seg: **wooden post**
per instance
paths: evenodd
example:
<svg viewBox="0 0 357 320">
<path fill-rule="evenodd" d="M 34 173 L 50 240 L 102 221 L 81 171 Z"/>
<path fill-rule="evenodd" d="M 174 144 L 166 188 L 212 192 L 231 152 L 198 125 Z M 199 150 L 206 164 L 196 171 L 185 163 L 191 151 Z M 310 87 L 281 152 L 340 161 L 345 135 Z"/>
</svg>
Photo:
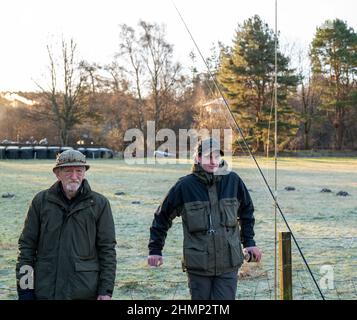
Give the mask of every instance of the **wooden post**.
<svg viewBox="0 0 357 320">
<path fill-rule="evenodd" d="M 291 247 L 291 232 L 279 232 L 279 268 L 280 296 L 280 300 L 293 300 L 292 287 L 292 270 Z"/>
</svg>

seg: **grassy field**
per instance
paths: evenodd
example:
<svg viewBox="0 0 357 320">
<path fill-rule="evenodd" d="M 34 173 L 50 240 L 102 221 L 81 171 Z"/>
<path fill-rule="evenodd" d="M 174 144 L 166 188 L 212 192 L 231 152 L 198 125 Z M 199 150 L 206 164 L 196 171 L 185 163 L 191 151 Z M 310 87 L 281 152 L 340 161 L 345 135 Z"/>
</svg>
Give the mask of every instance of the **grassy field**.
<svg viewBox="0 0 357 320">
<path fill-rule="evenodd" d="M 302 159 L 284 158 L 279 160 L 278 189 L 279 202 L 319 283 L 324 274 L 319 271 L 324 264 L 333 267 L 334 281 L 334 289 L 323 289 L 327 299 L 357 299 L 357 159 L 349 158 L 328 158 Z M 181 219 L 176 219 L 166 241 L 164 252 L 164 265 L 158 269 L 149 268 L 146 264 L 149 229 L 155 210 L 166 193 L 179 177 L 188 173 L 191 167 L 190 163 L 158 165 L 140 165 L 130 166 L 119 160 L 99 160 L 90 162 L 92 167 L 88 172 L 87 177 L 93 189 L 105 195 L 110 200 L 116 225 L 118 265 L 114 299 L 189 299 L 185 273 L 181 269 L 182 235 Z M 34 195 L 41 190 L 49 187 L 55 180 L 52 171 L 52 161 L 26 161 L 22 160 L 10 161 L 0 161 L 0 195 L 7 192 L 14 193 L 15 197 L 11 199 L 0 198 L 0 299 L 16 299 L 14 270 L 17 252 L 17 241 L 21 231 L 28 206 Z M 244 265 L 242 269 L 244 277 L 239 280 L 237 299 L 273 299 L 274 239 L 274 208 L 273 203 L 252 161 L 248 158 L 240 158 L 233 161 L 233 168 L 243 179 L 250 190 L 256 209 L 256 241 L 263 251 L 263 262 L 258 265 L 254 264 Z M 294 295 L 295 299 L 318 299 L 319 295 L 311 280 L 295 247 L 293 245 Z M 273 162 L 265 159 L 257 159 L 261 164 L 270 184 L 273 185 Z M 287 231 L 280 216 L 278 226 L 279 231 Z M 349 197 L 336 197 L 338 191 L 348 191 Z M 296 187 L 295 191 L 284 191 L 287 186 Z M 332 193 L 320 193 L 323 188 L 331 189 Z M 124 195 L 116 196 L 115 192 L 124 192 Z"/>
</svg>

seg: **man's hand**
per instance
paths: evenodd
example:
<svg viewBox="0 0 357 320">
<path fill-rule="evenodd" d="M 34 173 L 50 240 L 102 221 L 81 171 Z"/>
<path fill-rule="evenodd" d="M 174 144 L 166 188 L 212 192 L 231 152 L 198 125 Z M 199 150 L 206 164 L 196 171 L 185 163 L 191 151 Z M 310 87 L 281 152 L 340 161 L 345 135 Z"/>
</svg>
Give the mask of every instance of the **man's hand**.
<svg viewBox="0 0 357 320">
<path fill-rule="evenodd" d="M 111 296 L 107 295 L 99 295 L 97 298 L 97 300 L 111 300 Z"/>
<path fill-rule="evenodd" d="M 163 264 L 163 260 L 162 256 L 158 255 L 149 255 L 148 258 L 148 265 L 154 267 L 158 267 Z"/>
<path fill-rule="evenodd" d="M 260 262 L 262 257 L 262 253 L 260 249 L 257 247 L 248 247 L 244 249 L 251 254 L 251 262 Z"/>
</svg>

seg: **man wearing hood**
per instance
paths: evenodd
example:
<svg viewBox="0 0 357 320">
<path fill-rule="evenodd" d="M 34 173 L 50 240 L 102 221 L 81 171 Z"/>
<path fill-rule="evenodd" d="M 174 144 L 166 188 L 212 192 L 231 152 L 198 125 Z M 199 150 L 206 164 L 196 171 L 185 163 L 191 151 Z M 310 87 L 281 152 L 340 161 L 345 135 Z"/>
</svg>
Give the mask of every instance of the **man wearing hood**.
<svg viewBox="0 0 357 320">
<path fill-rule="evenodd" d="M 182 216 L 183 234 L 183 270 L 187 272 L 190 292 L 192 300 L 234 300 L 236 295 L 238 270 L 242 264 L 244 259 L 242 245 L 250 255 L 252 261 L 260 262 L 261 258 L 261 251 L 256 245 L 254 239 L 254 207 L 248 191 L 242 180 L 236 173 L 226 171 L 226 162 L 221 158 L 224 154 L 220 147 L 219 142 L 212 138 L 202 139 L 198 144 L 192 173 L 179 179 L 177 183 L 172 187 L 155 213 L 150 233 L 148 264 L 157 267 L 163 263 L 162 253 L 168 229 L 172 226 L 172 220 L 178 216 Z"/>
</svg>

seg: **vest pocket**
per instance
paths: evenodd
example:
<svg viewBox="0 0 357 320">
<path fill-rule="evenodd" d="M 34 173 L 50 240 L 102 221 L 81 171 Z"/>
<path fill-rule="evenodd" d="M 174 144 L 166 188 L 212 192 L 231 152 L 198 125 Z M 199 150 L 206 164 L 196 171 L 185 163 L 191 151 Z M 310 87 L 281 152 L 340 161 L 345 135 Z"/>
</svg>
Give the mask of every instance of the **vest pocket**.
<svg viewBox="0 0 357 320">
<path fill-rule="evenodd" d="M 234 267 L 240 267 L 243 263 L 244 259 L 243 252 L 242 250 L 240 241 L 235 239 L 234 240 L 230 239 L 228 239 L 228 242 L 230 250 L 231 266 Z"/>
<path fill-rule="evenodd" d="M 188 270 L 207 271 L 208 267 L 208 253 L 207 251 L 192 247 L 187 247 L 189 248 L 184 248 L 184 265 L 187 269 Z"/>
<path fill-rule="evenodd" d="M 221 209 L 221 223 L 223 226 L 230 227 L 236 227 L 238 222 L 237 219 L 238 210 L 239 206 L 238 200 L 235 198 L 231 198 L 233 199 L 223 199 L 220 201 Z"/>
<path fill-rule="evenodd" d="M 185 209 L 186 213 L 183 217 L 183 219 L 186 223 L 189 232 L 193 233 L 194 232 L 200 232 L 207 231 L 208 229 L 209 224 L 208 217 L 208 209 L 207 205 L 201 202 L 197 202 L 195 203 L 186 203 L 185 205 Z"/>
</svg>

